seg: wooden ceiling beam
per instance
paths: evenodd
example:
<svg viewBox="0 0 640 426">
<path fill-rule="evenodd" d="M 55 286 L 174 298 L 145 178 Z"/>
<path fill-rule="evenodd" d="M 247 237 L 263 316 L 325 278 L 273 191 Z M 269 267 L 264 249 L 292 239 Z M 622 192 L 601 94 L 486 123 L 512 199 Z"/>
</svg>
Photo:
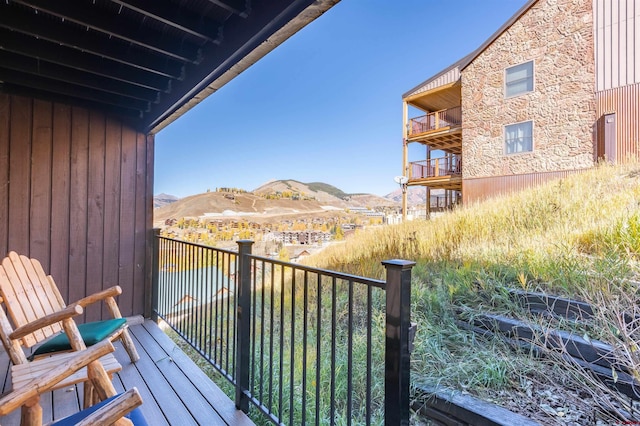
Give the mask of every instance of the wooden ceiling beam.
<svg viewBox="0 0 640 426">
<path fill-rule="evenodd" d="M 30 75 L 17 71 L 4 68 L 0 65 L 0 80 L 4 82 L 20 86 L 33 88 L 42 91 L 62 95 L 94 102 L 98 104 L 107 105 L 142 112 L 149 110 L 150 103 L 96 90 L 46 78 L 41 76 Z"/>
<path fill-rule="evenodd" d="M 22 8 L 14 7 L 3 11 L 4 6 L 0 4 L 0 27 L 44 40 L 88 53 L 162 76 L 177 79 L 183 78 L 184 68 L 184 62 L 160 56 L 145 49 L 140 49 L 128 43 L 115 39 L 110 40 L 106 43 L 103 35 L 93 31 L 76 31 L 61 21 L 53 22 L 42 14 L 33 14 Z M 0 40 L 5 40 L 10 34 L 7 32 L 0 35 Z"/>
<path fill-rule="evenodd" d="M 23 56 L 10 52 L 4 50 L 0 50 L 0 66 L 4 68 L 29 74 L 41 76 L 49 79 L 64 82 L 126 97 L 154 103 L 159 101 L 160 91 L 144 88 L 108 78 L 66 67 L 35 58 Z"/>
<path fill-rule="evenodd" d="M 162 55 L 185 62 L 197 64 L 202 60 L 200 47 L 176 38 L 153 31 L 146 27 L 142 27 L 137 23 L 130 22 L 123 17 L 119 19 L 105 19 L 104 13 L 97 8 L 87 7 L 87 2 L 82 0 L 49 1 L 45 0 L 13 0 L 13 2 L 31 7 L 36 11 L 43 12 L 61 19 L 69 21 L 89 29 L 100 32 L 111 38 L 116 38 L 150 50 Z"/>
<path fill-rule="evenodd" d="M 26 87 L 0 81 L 0 93 L 10 94 L 34 98 L 59 103 L 64 103 L 77 106 L 84 107 L 88 109 L 102 111 L 108 114 L 122 118 L 126 122 L 135 127 L 135 124 L 141 115 L 140 111 L 117 107 L 94 102 L 39 90 L 31 87 Z"/>
<path fill-rule="evenodd" d="M 221 40 L 221 28 L 222 22 L 213 22 L 200 15 L 191 12 L 182 8 L 178 8 L 160 0 L 110 0 L 114 3 L 127 8 L 149 18 L 156 20 L 181 31 L 215 44 L 219 44 Z"/>
<path fill-rule="evenodd" d="M 212 4 L 213 4 L 230 12 L 243 18 L 247 18 L 249 14 L 249 5 L 250 3 L 246 0 L 237 0 L 233 1 L 225 0 L 227 1 L 217 0 L 207 0 Z"/>
<path fill-rule="evenodd" d="M 7 51 L 44 60 L 49 62 L 135 85 L 152 90 L 167 92 L 171 89 L 171 79 L 139 69 L 126 66 L 108 59 L 100 59 L 96 56 L 63 46 L 12 31 L 0 29 L 0 48 Z"/>
</svg>

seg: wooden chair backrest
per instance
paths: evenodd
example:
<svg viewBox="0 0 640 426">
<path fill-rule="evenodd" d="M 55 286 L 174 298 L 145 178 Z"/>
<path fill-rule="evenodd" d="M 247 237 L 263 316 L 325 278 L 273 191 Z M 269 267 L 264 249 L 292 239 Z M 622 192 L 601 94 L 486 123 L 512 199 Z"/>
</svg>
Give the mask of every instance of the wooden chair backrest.
<svg viewBox="0 0 640 426">
<path fill-rule="evenodd" d="M 28 360 L 23 350 L 22 342 L 18 339 L 11 339 L 9 336 L 13 333 L 14 329 L 5 312 L 6 310 L 4 303 L 0 307 L 0 339 L 4 348 L 14 365 L 22 364 L 26 364 Z"/>
<path fill-rule="evenodd" d="M 58 311 L 66 306 L 52 277 L 44 272 L 42 265 L 37 259 L 31 259 L 12 251 L 2 262 L 0 266 L 0 295 L 1 295 L 14 328 L 24 325 L 44 316 Z M 61 322 L 51 325 L 21 338 L 22 343 L 25 347 L 30 347 L 63 330 Z"/>
</svg>

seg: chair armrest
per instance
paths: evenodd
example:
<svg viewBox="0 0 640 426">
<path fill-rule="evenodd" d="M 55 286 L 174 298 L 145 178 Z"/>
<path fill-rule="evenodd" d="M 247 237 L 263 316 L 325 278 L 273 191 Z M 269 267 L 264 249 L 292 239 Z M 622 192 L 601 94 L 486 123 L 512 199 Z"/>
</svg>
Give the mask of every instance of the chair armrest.
<svg viewBox="0 0 640 426">
<path fill-rule="evenodd" d="M 15 340 L 23 337 L 33 332 L 42 328 L 69 318 L 82 314 L 84 311 L 83 307 L 76 304 L 72 304 L 61 310 L 40 318 L 36 320 L 17 328 L 10 334 L 9 338 Z"/>
<path fill-rule="evenodd" d="M 135 387 L 118 396 L 107 404 L 94 412 L 81 421 L 76 423 L 76 426 L 111 425 L 131 411 L 142 404 L 142 399 L 137 389 Z"/>
<path fill-rule="evenodd" d="M 21 406 L 31 399 L 36 397 L 41 394 L 47 392 L 60 381 L 103 356 L 115 350 L 110 341 L 106 340 L 95 345 L 88 349 L 76 352 L 76 355 L 68 359 L 57 366 L 53 369 L 45 373 L 18 389 L 15 389 L 0 400 L 0 416 L 5 415 Z"/>
<path fill-rule="evenodd" d="M 107 289 L 93 294 L 83 298 L 77 301 L 76 303 L 84 308 L 89 305 L 105 299 L 109 297 L 114 297 L 122 294 L 122 288 L 119 286 L 114 286 Z"/>
</svg>

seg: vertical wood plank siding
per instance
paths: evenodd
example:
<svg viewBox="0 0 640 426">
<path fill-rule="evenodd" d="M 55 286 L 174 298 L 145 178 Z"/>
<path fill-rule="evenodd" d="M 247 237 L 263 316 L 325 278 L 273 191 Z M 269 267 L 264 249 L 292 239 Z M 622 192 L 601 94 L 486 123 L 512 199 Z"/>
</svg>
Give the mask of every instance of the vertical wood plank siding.
<svg viewBox="0 0 640 426">
<path fill-rule="evenodd" d="M 9 102 L 4 102 L 0 99 L 0 252 L 6 252 L 8 245 L 8 225 L 9 209 L 8 204 L 9 198 L 8 193 L 9 171 L 9 145 L 10 129 Z"/>
<path fill-rule="evenodd" d="M 87 280 L 86 293 L 91 294 L 100 291 L 103 280 L 104 240 L 104 198 L 105 184 L 106 124 L 104 116 L 91 112 L 89 118 L 89 130 L 92 141 L 89 145 L 88 158 L 87 205 L 87 234 L 93 237 L 87 241 Z M 97 321 L 102 313 L 96 309 L 91 309 L 86 312 L 87 321 Z"/>
<path fill-rule="evenodd" d="M 52 168 L 52 193 L 51 216 L 51 234 L 52 248 L 50 262 L 50 273 L 54 277 L 63 295 L 68 295 L 70 231 L 71 230 L 69 208 L 70 210 L 71 151 L 71 107 L 66 105 L 54 104 L 53 125 L 53 141 L 55 141 L 52 158 L 52 164 L 56 166 Z"/>
<path fill-rule="evenodd" d="M 502 194 L 506 194 L 542 184 L 555 179 L 560 179 L 585 170 L 583 169 L 541 173 L 535 173 L 507 176 L 498 176 L 481 178 L 467 179 L 463 179 L 463 203 L 465 204 L 482 200 Z"/>
<path fill-rule="evenodd" d="M 51 207 L 51 182 L 52 160 L 52 106 L 51 102 L 33 101 L 33 127 L 31 183 L 30 218 L 30 253 L 40 260 L 45 270 L 49 270 L 50 252 L 49 235 L 51 215 L 38 214 L 42 211 L 49 211 Z"/>
<path fill-rule="evenodd" d="M 10 107 L 9 165 L 8 190 L 9 212 L 8 221 L 9 225 L 8 234 L 8 247 L 19 252 L 29 252 L 30 231 L 29 226 L 30 211 L 29 204 L 31 189 L 30 181 L 31 157 L 32 101 L 25 98 L 15 98 Z M 29 141 L 29 143 L 23 143 L 19 141 Z"/>
<path fill-rule="evenodd" d="M 147 245 L 152 223 L 153 151 L 154 137 L 138 133 L 119 122 L 95 111 L 18 96 L 0 95 L 0 259 L 12 250 L 37 258 L 54 277 L 64 297 L 69 301 L 117 284 L 124 289 L 119 301 L 124 316 L 144 313 L 150 280 L 150 249 Z M 88 310 L 86 320 L 96 320 L 104 316 L 104 312 Z"/>
<path fill-rule="evenodd" d="M 600 91 L 636 83 L 640 83 L 640 3 L 636 0 L 593 0 L 596 71 L 596 90 Z"/>
<path fill-rule="evenodd" d="M 616 142 L 617 146 L 616 155 L 616 161 L 619 163 L 640 159 L 640 84 L 625 86 L 596 93 L 596 108 L 597 116 L 601 117 L 605 114 L 612 113 L 616 113 Z M 598 128 L 597 133 L 600 140 L 603 136 L 603 129 L 599 128 L 603 125 L 603 120 L 599 120 L 597 124 Z M 599 140 L 598 147 L 602 150 L 603 141 Z M 597 154 L 602 155 L 601 151 Z"/>
<path fill-rule="evenodd" d="M 154 241 L 154 236 L 152 227 L 153 219 L 153 196 L 154 168 L 155 148 L 153 135 L 147 135 L 146 140 L 146 162 L 146 186 L 148 193 L 149 200 L 147 201 L 148 205 L 146 209 L 146 215 L 147 233 L 145 241 Z M 153 244 L 146 244 L 146 256 L 145 281 L 148 285 L 146 288 L 150 289 L 154 272 L 152 266 L 153 256 Z M 144 315 L 147 319 L 152 316 L 152 310 L 153 302 L 150 293 L 142 295 L 144 299 Z"/>
</svg>

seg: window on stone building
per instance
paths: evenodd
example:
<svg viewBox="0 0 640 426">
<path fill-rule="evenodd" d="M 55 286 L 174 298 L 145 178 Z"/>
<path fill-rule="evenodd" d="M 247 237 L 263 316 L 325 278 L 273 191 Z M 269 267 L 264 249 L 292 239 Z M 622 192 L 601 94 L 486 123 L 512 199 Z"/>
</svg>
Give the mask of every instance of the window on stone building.
<svg viewBox="0 0 640 426">
<path fill-rule="evenodd" d="M 533 121 L 522 122 L 504 126 L 505 154 L 513 154 L 525 152 L 529 152 L 533 150 Z"/>
<path fill-rule="evenodd" d="M 533 76 L 533 61 L 529 61 L 524 63 L 514 66 L 505 69 L 505 97 L 507 98 L 516 96 L 533 91 L 533 85 L 534 81 Z"/>
</svg>

